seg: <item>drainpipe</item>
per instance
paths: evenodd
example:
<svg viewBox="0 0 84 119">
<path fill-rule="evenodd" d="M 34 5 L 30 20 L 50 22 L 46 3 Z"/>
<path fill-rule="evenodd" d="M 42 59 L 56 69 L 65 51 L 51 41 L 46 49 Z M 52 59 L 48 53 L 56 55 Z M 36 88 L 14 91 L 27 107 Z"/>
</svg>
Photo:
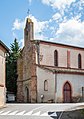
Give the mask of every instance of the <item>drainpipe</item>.
<svg viewBox="0 0 84 119">
<path fill-rule="evenodd" d="M 57 72 L 55 70 L 54 74 L 55 72 L 55 102 L 56 104 L 56 99 L 57 87 Z"/>
<path fill-rule="evenodd" d="M 84 87 L 82 87 L 82 102 L 84 102 Z"/>
<path fill-rule="evenodd" d="M 39 55 L 40 53 L 39 42 L 37 42 L 37 60 L 38 64 L 40 64 Z"/>
</svg>

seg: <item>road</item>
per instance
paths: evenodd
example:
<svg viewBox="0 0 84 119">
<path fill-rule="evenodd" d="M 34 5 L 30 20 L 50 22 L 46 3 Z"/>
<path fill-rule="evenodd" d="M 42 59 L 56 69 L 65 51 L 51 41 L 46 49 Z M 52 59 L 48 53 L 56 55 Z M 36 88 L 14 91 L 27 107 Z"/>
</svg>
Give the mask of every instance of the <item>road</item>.
<svg viewBox="0 0 84 119">
<path fill-rule="evenodd" d="M 13 104 L 9 103 L 11 104 L 7 104 L 5 108 L 1 109 L 0 110 L 0 119 L 62 119 L 62 114 L 63 116 L 64 111 L 69 111 L 77 109 L 84 108 L 84 103 L 80 103 L 64 104 L 53 104 L 55 103 L 51 104 L 27 104 L 29 103 L 23 104 L 15 104 L 15 103 Z"/>
</svg>

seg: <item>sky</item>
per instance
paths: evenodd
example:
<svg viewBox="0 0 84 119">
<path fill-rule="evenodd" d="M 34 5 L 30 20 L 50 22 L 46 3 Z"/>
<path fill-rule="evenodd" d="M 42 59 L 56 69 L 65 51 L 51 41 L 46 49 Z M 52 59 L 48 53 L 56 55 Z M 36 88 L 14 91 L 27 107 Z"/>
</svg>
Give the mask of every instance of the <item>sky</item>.
<svg viewBox="0 0 84 119">
<path fill-rule="evenodd" d="M 0 40 L 1 40 L 10 48 L 11 43 L 13 43 L 14 39 L 17 38 L 20 46 L 23 47 L 24 45 L 24 33 L 25 21 L 28 16 L 31 18 L 34 23 L 34 39 L 44 40 L 47 41 L 65 44 L 81 47 L 84 47 L 84 0 L 1 0 L 0 3 Z M 28 13 L 28 9 L 30 9 L 29 15 Z"/>
</svg>

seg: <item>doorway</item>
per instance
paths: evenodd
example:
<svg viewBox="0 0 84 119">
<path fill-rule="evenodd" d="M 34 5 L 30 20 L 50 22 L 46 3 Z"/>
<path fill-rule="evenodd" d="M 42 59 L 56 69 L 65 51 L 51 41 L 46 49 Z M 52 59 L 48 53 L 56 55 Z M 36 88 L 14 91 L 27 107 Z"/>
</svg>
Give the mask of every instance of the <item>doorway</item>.
<svg viewBox="0 0 84 119">
<path fill-rule="evenodd" d="M 26 90 L 25 88 L 26 92 L 26 102 L 29 102 L 29 90 L 26 86 Z"/>
<path fill-rule="evenodd" d="M 63 91 L 63 102 L 66 103 L 70 103 L 71 101 L 71 86 L 69 82 L 67 82 L 64 84 Z"/>
</svg>

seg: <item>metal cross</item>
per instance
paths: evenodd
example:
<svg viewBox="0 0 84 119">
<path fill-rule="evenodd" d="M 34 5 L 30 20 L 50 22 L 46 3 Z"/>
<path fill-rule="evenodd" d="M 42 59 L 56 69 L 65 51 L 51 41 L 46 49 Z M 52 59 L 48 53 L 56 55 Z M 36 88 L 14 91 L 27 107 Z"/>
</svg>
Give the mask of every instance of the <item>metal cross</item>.
<svg viewBox="0 0 84 119">
<path fill-rule="evenodd" d="M 30 13 L 30 9 L 29 8 L 27 12 L 28 16 L 29 18 Z"/>
</svg>

